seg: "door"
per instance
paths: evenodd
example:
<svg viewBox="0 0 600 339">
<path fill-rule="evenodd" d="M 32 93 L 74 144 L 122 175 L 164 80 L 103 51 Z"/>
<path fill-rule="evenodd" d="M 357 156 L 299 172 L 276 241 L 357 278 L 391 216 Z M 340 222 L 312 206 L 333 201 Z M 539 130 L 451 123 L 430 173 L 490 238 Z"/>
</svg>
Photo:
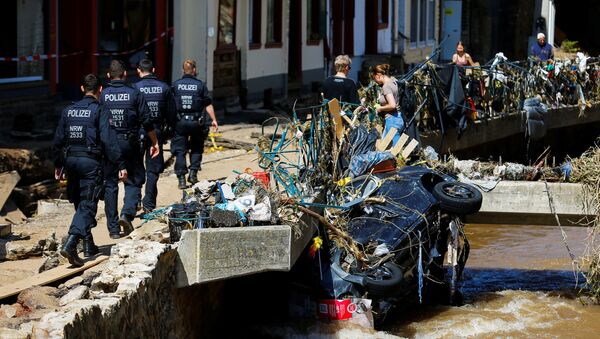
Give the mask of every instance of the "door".
<svg viewBox="0 0 600 339">
<path fill-rule="evenodd" d="M 441 40 L 444 41 L 441 52 L 441 60 L 451 60 L 456 50 L 456 45 L 461 38 L 461 25 L 462 1 L 448 0 L 443 0 L 442 33 Z"/>
</svg>

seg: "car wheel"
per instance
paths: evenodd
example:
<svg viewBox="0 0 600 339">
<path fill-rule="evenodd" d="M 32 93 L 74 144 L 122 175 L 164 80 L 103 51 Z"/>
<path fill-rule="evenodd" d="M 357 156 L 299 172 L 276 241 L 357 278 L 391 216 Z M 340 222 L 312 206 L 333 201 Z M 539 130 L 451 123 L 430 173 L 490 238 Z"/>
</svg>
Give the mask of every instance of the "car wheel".
<svg viewBox="0 0 600 339">
<path fill-rule="evenodd" d="M 482 201 L 482 195 L 480 191 L 474 187 L 465 183 L 455 182 L 440 182 L 433 187 L 433 194 L 440 202 L 441 207 L 443 210 L 461 215 L 472 214 L 477 213 L 481 207 Z"/>
<path fill-rule="evenodd" d="M 403 281 L 403 272 L 396 264 L 389 262 L 377 267 L 368 269 L 364 271 L 365 280 L 364 279 L 366 290 L 371 294 L 377 296 L 388 296 L 396 294 L 398 287 Z"/>
</svg>

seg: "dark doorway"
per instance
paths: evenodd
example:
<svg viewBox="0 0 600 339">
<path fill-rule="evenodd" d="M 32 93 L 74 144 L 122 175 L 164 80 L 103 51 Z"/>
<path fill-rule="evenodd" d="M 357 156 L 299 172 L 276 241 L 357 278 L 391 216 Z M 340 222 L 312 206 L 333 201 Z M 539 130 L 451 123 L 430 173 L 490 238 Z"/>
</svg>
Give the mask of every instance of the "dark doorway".
<svg viewBox="0 0 600 339">
<path fill-rule="evenodd" d="M 289 46 L 288 53 L 288 88 L 292 89 L 301 87 L 302 82 L 302 41 L 301 37 L 302 25 L 301 15 L 302 11 L 302 0 L 291 0 L 290 3 Z"/>
<path fill-rule="evenodd" d="M 379 1 L 371 1 L 367 4 L 365 4 L 365 50 L 366 54 L 377 54 L 378 50 L 377 38 L 379 6 Z"/>
<path fill-rule="evenodd" d="M 577 41 L 581 49 L 591 55 L 598 55 L 600 52 L 600 39 L 598 36 L 597 21 L 600 16 L 600 3 L 596 0 L 586 0 L 578 1 L 576 6 L 572 1 L 558 0 L 554 2 L 556 6 L 555 44 L 558 46 L 566 39 L 573 41 Z"/>
</svg>

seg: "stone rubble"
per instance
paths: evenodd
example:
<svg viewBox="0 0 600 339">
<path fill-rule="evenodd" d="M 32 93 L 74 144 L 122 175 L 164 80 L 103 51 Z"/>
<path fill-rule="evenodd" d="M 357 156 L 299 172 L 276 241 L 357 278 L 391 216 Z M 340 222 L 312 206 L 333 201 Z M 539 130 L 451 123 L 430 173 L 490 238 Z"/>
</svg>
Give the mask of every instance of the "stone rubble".
<svg viewBox="0 0 600 339">
<path fill-rule="evenodd" d="M 10 317 L 14 320 L 19 317 L 19 307 L 26 311 L 36 309 L 45 309 L 46 313 L 35 320 L 18 324 L 12 323 L 10 328 L 0 328 L 0 338 L 43 338 L 86 337 L 93 333 L 99 337 L 126 337 L 130 336 L 143 337 L 172 337 L 175 330 L 170 297 L 174 284 L 175 254 L 170 245 L 140 240 L 129 240 L 113 246 L 111 255 L 102 272 L 89 272 L 66 281 L 57 288 L 49 287 L 40 287 L 27 290 L 21 293 L 16 305 L 3 305 L 0 311 L 0 318 Z"/>
</svg>

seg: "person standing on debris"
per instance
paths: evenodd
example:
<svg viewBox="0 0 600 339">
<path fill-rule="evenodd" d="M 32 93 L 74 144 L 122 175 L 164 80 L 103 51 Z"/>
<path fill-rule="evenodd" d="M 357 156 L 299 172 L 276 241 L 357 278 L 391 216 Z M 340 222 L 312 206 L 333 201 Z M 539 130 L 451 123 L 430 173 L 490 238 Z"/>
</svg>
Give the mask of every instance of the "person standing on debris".
<svg viewBox="0 0 600 339">
<path fill-rule="evenodd" d="M 531 56 L 537 61 L 546 61 L 554 59 L 553 49 L 552 45 L 546 42 L 545 34 L 541 32 L 537 34 L 537 43 L 532 46 L 531 52 Z"/>
<path fill-rule="evenodd" d="M 94 242 L 90 229 L 96 225 L 97 204 L 101 194 L 103 185 L 102 158 L 111 163 L 118 171 L 118 179 L 126 180 L 128 174 L 119 148 L 114 141 L 116 137 L 115 132 L 109 125 L 109 112 L 99 104 L 98 99 L 101 89 L 100 81 L 96 75 L 88 74 L 84 78 L 81 90 L 85 95 L 83 99 L 65 108 L 62 113 L 55 133 L 53 149 L 54 154 L 55 178 L 60 181 L 64 177 L 68 178 L 67 191 L 69 199 L 74 205 L 76 211 L 69 228 L 68 237 L 61 251 L 61 255 L 67 258 L 72 265 L 78 267 L 84 264 L 77 252 L 77 247 L 79 240 L 83 239 L 84 257 L 92 256 L 100 252 Z"/>
<path fill-rule="evenodd" d="M 376 105 L 376 112 L 379 113 L 384 114 L 385 122 L 383 136 L 390 132 L 391 128 L 396 128 L 396 134 L 393 138 L 393 145 L 397 142 L 404 129 L 405 123 L 399 108 L 399 94 L 398 85 L 395 78 L 394 78 L 389 75 L 390 64 L 380 64 L 373 67 L 372 72 L 372 77 L 375 82 L 383 88 L 379 97 L 379 104 Z"/>
<path fill-rule="evenodd" d="M 197 73 L 196 66 L 196 61 L 187 59 L 183 64 L 183 77 L 173 83 L 172 88 L 176 113 L 175 136 L 171 143 L 171 149 L 176 158 L 175 163 L 175 172 L 178 178 L 178 187 L 183 190 L 187 187 L 185 178 L 185 174 L 188 173 L 188 168 L 186 162 L 186 154 L 189 150 L 190 156 L 190 160 L 188 182 L 192 184 L 198 183 L 197 174 L 201 167 L 202 156 L 204 149 L 204 143 L 209 131 L 204 112 L 205 108 L 212 120 L 211 125 L 218 132 L 218 125 L 211 98 L 208 94 L 208 89 L 202 81 L 196 78 Z"/>
<path fill-rule="evenodd" d="M 167 119 L 172 115 L 167 112 L 168 108 L 171 107 L 170 102 L 172 95 L 170 86 L 160 80 L 154 75 L 155 69 L 151 60 L 147 59 L 143 59 L 138 64 L 137 72 L 141 80 L 134 85 L 144 98 L 148 106 L 151 121 L 152 121 L 160 150 L 158 156 L 154 157 L 150 156 L 150 139 L 146 133 L 144 140 L 145 147 L 146 182 L 144 195 L 142 203 L 144 213 L 148 213 L 156 208 L 157 188 L 157 183 L 159 176 L 164 170 L 163 144 L 165 141 L 165 136 L 162 129 L 170 123 Z"/>
<path fill-rule="evenodd" d="M 325 79 L 322 86 L 323 90 L 322 94 L 324 99 L 331 100 L 335 98 L 341 101 L 356 104 L 360 104 L 357 88 L 358 88 L 356 82 L 348 77 L 348 74 L 351 69 L 351 58 L 347 55 L 340 55 L 335 58 L 334 64 L 336 70 L 336 74 Z"/>
<path fill-rule="evenodd" d="M 127 235 L 133 231 L 132 221 L 136 214 L 138 204 L 141 200 L 141 189 L 145 179 L 145 171 L 143 161 L 143 152 L 141 142 L 142 126 L 151 142 L 150 153 L 151 157 L 157 157 L 160 152 L 158 141 L 146 102 L 139 91 L 124 82 L 127 74 L 123 63 L 117 60 L 112 60 L 107 75 L 111 81 L 100 97 L 100 101 L 109 112 L 111 125 L 116 130 L 116 137 L 114 141 L 118 144 L 123 155 L 128 173 L 128 179 L 124 182 L 125 190 L 124 201 L 120 216 L 118 217 L 117 201 L 118 197 L 118 169 L 111 163 L 107 163 L 105 167 L 106 186 L 105 191 L 105 210 L 110 237 L 116 239 L 120 237 L 120 227 L 123 227 L 124 234 Z"/>
<path fill-rule="evenodd" d="M 465 52 L 464 46 L 462 40 L 457 43 L 456 49 L 456 53 L 452 56 L 452 63 L 457 65 L 458 66 L 473 66 L 474 62 L 469 54 Z"/>
</svg>

